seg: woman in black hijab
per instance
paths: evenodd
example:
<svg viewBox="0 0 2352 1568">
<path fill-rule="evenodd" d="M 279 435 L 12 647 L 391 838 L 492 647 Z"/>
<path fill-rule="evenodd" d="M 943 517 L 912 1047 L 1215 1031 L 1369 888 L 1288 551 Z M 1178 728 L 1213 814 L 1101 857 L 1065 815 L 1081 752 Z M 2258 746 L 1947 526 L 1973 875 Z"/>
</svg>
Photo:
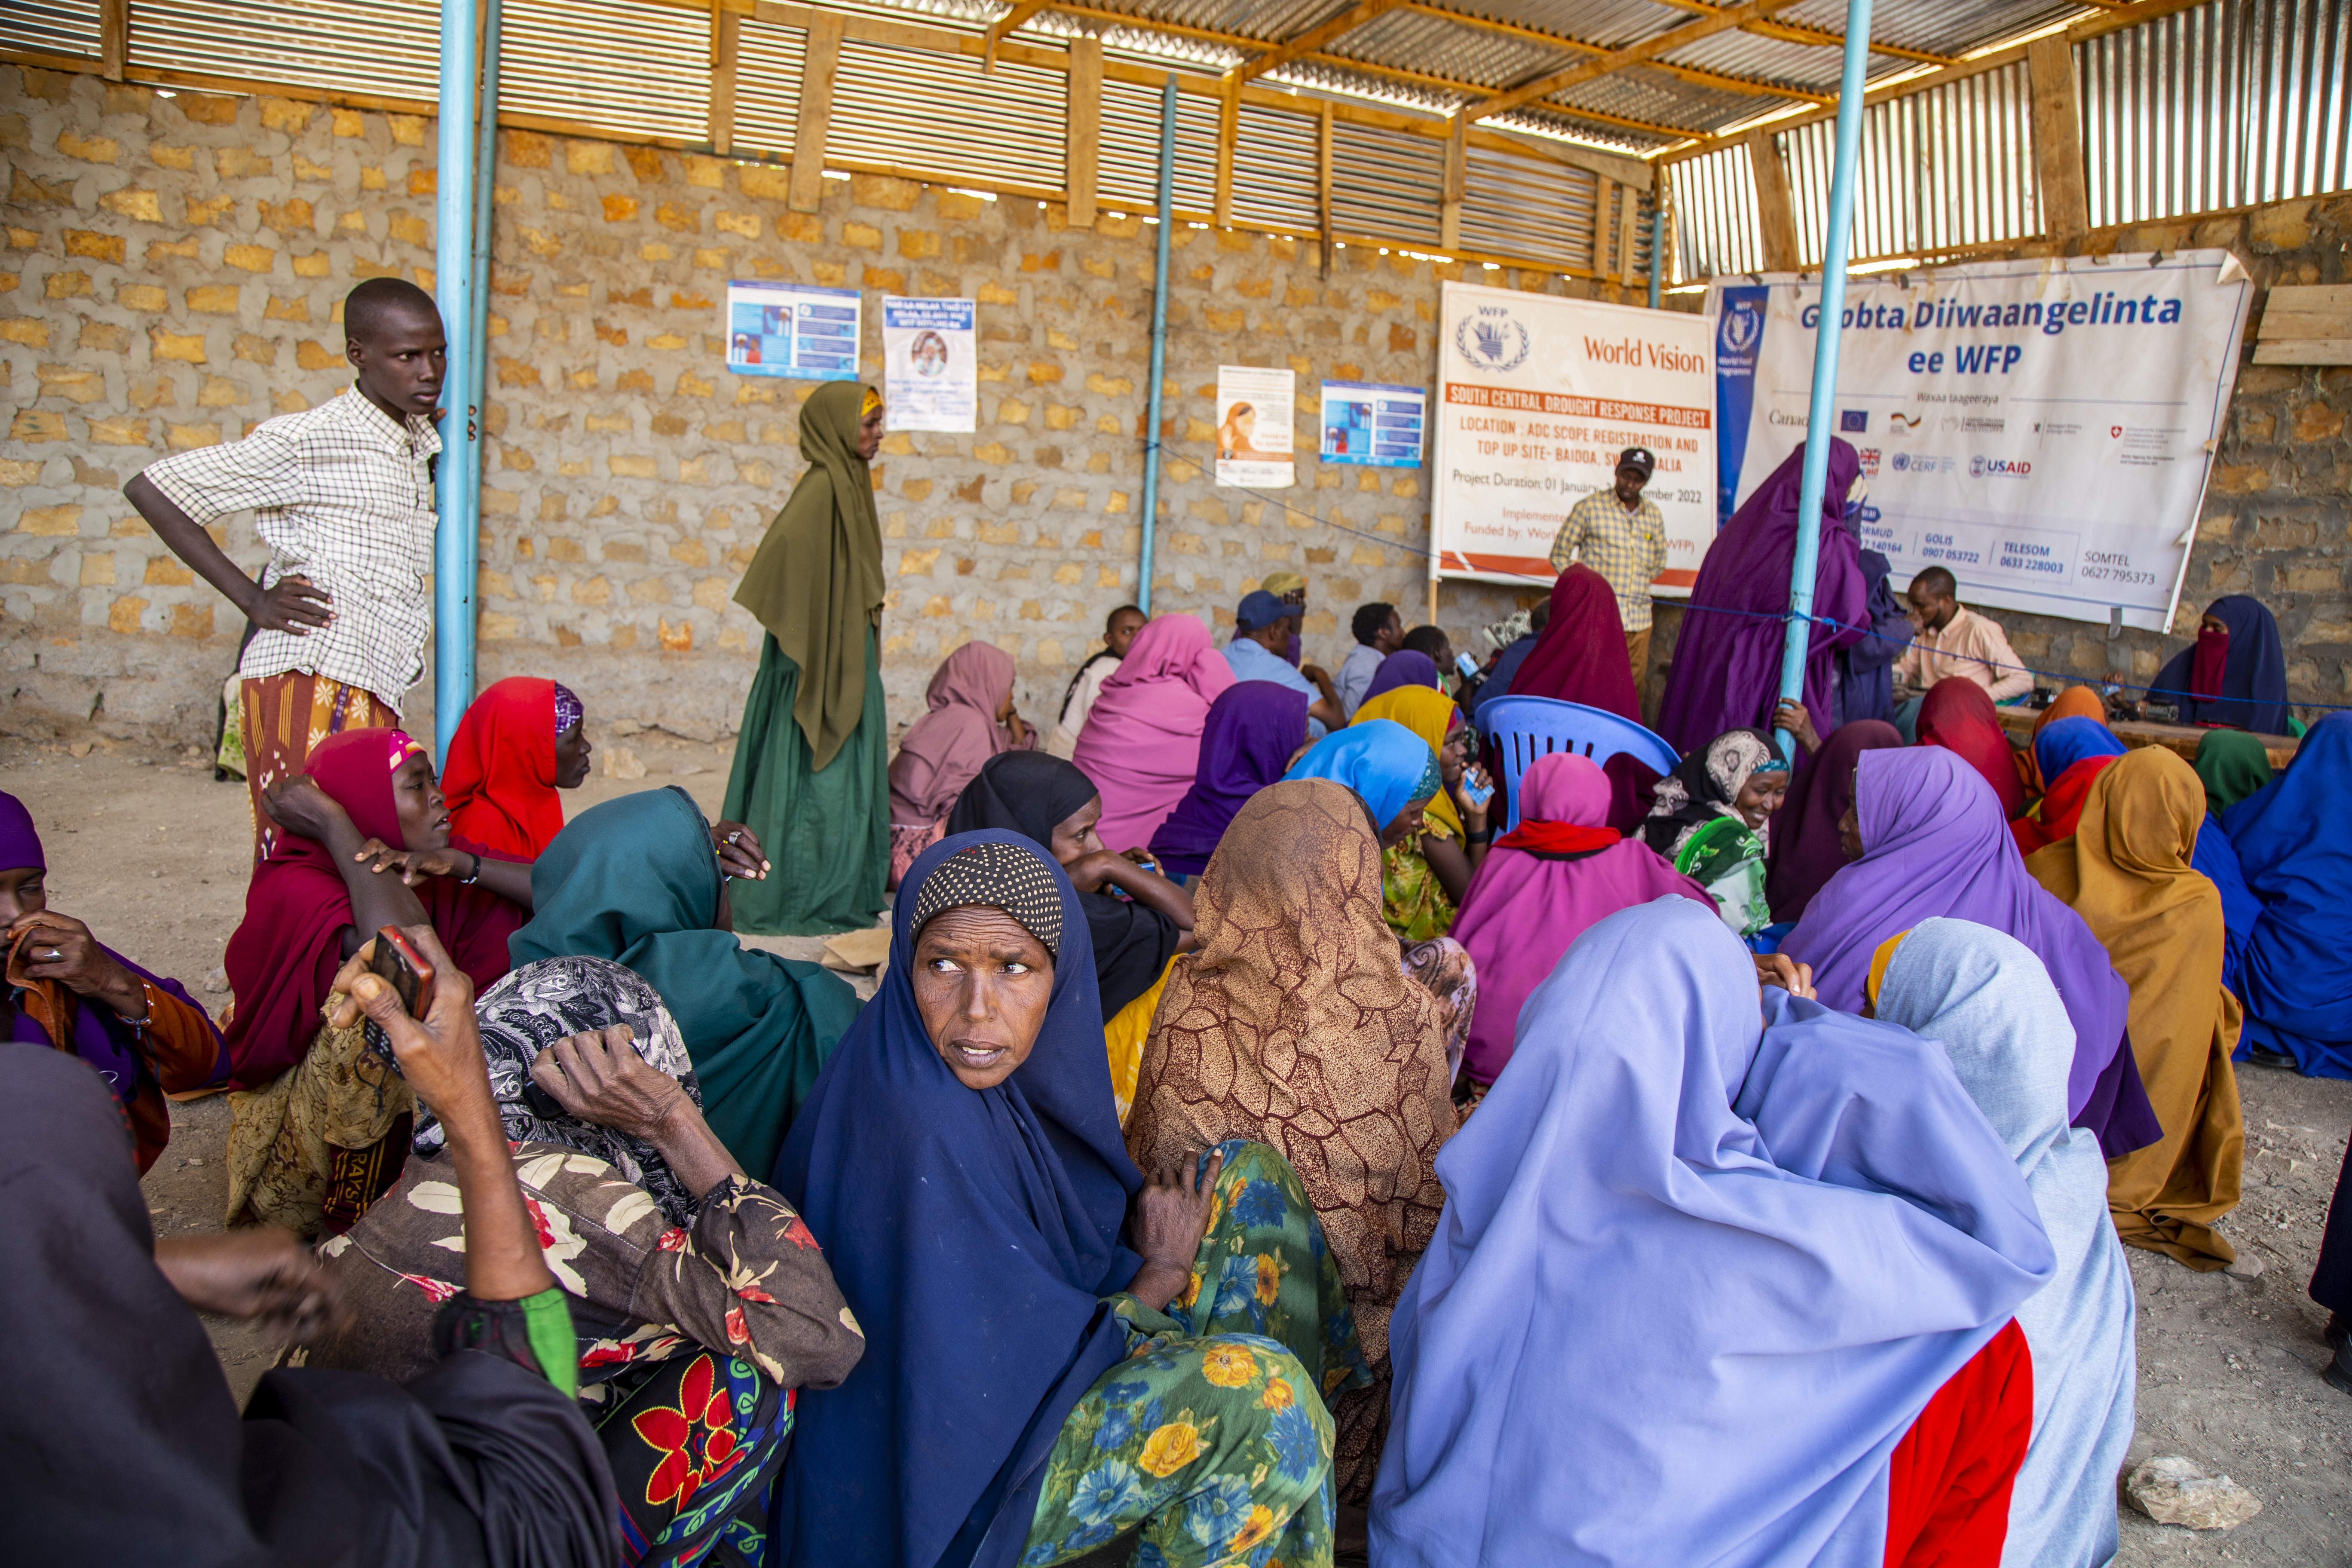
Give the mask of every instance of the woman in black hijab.
<svg viewBox="0 0 2352 1568">
<path fill-rule="evenodd" d="M 1095 829 L 1103 810 L 1098 789 L 1075 764 L 1043 752 L 1013 751 L 990 759 L 957 801 L 946 823 L 948 836 L 990 828 L 1020 834 L 1049 851 L 1076 888 L 1092 942 L 1103 1022 L 1107 1025 L 1124 1008 L 1153 987 L 1176 954 L 1192 948 L 1193 910 L 1190 893 L 1143 862 L 1107 850 Z"/>
</svg>

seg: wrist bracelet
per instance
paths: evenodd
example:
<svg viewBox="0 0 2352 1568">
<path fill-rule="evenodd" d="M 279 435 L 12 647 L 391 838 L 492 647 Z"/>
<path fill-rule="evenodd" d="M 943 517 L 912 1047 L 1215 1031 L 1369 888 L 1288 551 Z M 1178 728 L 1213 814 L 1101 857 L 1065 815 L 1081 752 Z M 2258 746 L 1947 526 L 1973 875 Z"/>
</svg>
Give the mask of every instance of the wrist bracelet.
<svg viewBox="0 0 2352 1568">
<path fill-rule="evenodd" d="M 1472 832 L 1465 830 L 1465 845 L 1475 846 L 1489 844 L 1495 835 L 1490 828 L 1483 831 Z"/>
<path fill-rule="evenodd" d="M 482 867 L 482 857 L 478 854 L 468 852 L 472 860 L 472 869 L 470 874 L 459 879 L 461 886 L 472 886 L 478 882 Z"/>
</svg>

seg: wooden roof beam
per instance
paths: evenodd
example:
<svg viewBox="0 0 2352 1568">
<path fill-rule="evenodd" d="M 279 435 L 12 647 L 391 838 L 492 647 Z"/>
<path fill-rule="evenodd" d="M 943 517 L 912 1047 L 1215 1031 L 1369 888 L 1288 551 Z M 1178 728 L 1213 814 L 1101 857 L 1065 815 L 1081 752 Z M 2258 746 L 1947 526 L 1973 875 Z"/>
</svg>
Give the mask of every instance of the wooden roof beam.
<svg viewBox="0 0 2352 1568">
<path fill-rule="evenodd" d="M 1543 29 L 1474 16 L 1422 0 L 1405 0 L 1407 9 L 1475 29 L 1549 46 L 1598 55 L 1609 53 L 1606 48 Z M 1843 35 L 1802 24 L 1759 19 L 1739 25 L 1739 31 L 1824 47 L 1843 47 Z M 1937 66 L 1956 63 L 1957 58 L 1873 40 L 1873 53 Z M 1664 5 L 1705 16 L 1719 15 L 1719 8 L 1702 0 L 1659 0 Z M 1713 84 L 1754 91 L 1753 84 L 1738 78 L 1716 77 Z"/>
<path fill-rule="evenodd" d="M 989 26 L 985 41 L 986 58 L 992 65 L 996 46 L 1026 24 L 1045 6 L 1045 0 L 1016 0 L 1006 12 Z"/>
<path fill-rule="evenodd" d="M 1317 54 L 1346 34 L 1403 5 L 1404 0 L 1362 0 L 1342 14 L 1291 37 L 1239 66 L 1232 74 L 1244 83 L 1271 70 Z"/>
<path fill-rule="evenodd" d="M 1547 75 L 1473 105 L 1463 111 L 1475 120 L 1489 118 L 1634 64 L 1647 63 L 1658 56 L 1763 17 L 1791 4 L 1796 0 L 1748 0 L 1745 3 L 1559 72 Z"/>
</svg>

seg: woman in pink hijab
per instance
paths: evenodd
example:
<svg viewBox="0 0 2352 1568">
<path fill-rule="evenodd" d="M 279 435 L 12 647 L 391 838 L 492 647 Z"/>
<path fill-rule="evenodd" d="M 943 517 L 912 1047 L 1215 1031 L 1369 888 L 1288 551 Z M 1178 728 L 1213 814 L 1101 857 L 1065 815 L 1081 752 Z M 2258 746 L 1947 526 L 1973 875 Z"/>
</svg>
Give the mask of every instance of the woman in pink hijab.
<svg viewBox="0 0 2352 1568">
<path fill-rule="evenodd" d="M 1212 643 L 1208 628 L 1193 615 L 1173 614 L 1154 617 L 1138 635 L 1115 673 L 1108 678 L 1077 740 L 1071 760 L 1099 789 L 1103 809 L 1097 830 L 1105 846 L 1116 851 L 1146 845 L 1195 782 L 1199 748 L 1211 703 L 1235 681 L 1230 665 Z"/>
<path fill-rule="evenodd" d="M 1035 748 L 1037 736 L 1014 710 L 1013 693 L 1016 668 L 1012 657 L 992 645 L 973 640 L 953 650 L 936 670 L 927 689 L 928 711 L 909 727 L 888 767 L 892 850 L 887 886 L 895 890 L 906 868 L 943 833 L 945 820 L 961 792 L 991 757 L 1009 750 Z"/>
<path fill-rule="evenodd" d="M 1561 752 L 1537 760 L 1522 778 L 1522 819 L 1515 830 L 1496 840 L 1465 894 L 1450 934 L 1470 952 L 1479 980 L 1479 1005 L 1474 1013 L 1462 1071 L 1479 1087 L 1491 1084 L 1512 1055 L 1519 1013 L 1528 997 L 1552 972 L 1570 947 L 1589 927 L 1619 910 L 1678 893 L 1713 910 L 1707 892 L 1637 838 L 1628 840 L 1605 824 L 1612 790 L 1608 777 L 1587 758 Z"/>
</svg>

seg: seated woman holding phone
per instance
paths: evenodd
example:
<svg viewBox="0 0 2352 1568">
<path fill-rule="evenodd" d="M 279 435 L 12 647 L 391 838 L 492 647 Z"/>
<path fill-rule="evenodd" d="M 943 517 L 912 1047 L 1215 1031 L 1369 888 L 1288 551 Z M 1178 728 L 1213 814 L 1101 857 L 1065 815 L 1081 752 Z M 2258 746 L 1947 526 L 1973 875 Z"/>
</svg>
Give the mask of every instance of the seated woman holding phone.
<svg viewBox="0 0 2352 1568">
<path fill-rule="evenodd" d="M 749 1177 L 703 1119 L 700 1092 L 679 1027 L 656 990 L 633 971 L 602 958 L 562 956 L 522 964 L 482 994 L 474 1009 L 489 1090 L 520 1187 L 546 1228 L 545 1258 L 571 1300 L 580 1405 L 598 1436 L 622 1500 L 617 1525 L 635 1562 L 692 1563 L 723 1536 L 741 1546 L 765 1532 L 766 1500 L 793 1430 L 793 1389 L 837 1385 L 865 1349 L 814 1236 L 771 1186 Z M 436 1304 L 457 1291 L 465 1238 L 450 1202 L 449 1131 L 426 1110 L 402 1179 L 350 1229 L 320 1248 L 347 1312 L 344 1321 L 303 1352 L 301 1365 L 366 1372 L 402 1382 L 431 1367 Z M 336 980 L 336 1016 L 352 1021 L 351 987 L 401 935 L 394 931 L 349 963 Z M 693 1446 L 660 1447 L 661 1411 L 692 1412 Z M 415 973 L 413 949 L 390 966 Z"/>
<path fill-rule="evenodd" d="M 48 908 L 46 854 L 30 813 L 16 796 L 0 792 L 0 952 L 5 952 L 5 984 L 0 986 L 0 1039 L 47 1046 L 85 1061 L 104 1079 L 131 1131 L 138 1170 L 143 1176 L 168 1142 L 171 1124 L 163 1095 L 215 1087 L 230 1069 L 227 1051 L 206 1013 L 176 981 L 150 973 L 100 943 L 83 921 Z"/>
<path fill-rule="evenodd" d="M 412 1112 L 408 1092 L 381 1058 L 368 1053 L 360 1030 L 323 1021 L 320 1010 L 336 971 L 382 927 L 427 925 L 477 988 L 489 985 L 510 968 L 507 940 L 529 918 L 531 867 L 451 836 L 448 811 L 424 748 L 400 730 L 362 729 L 330 736 L 311 752 L 305 772 L 271 790 L 268 805 L 282 833 L 248 887 L 245 919 L 230 940 L 223 961 L 236 1000 L 225 1034 L 231 1057 L 228 1223 L 267 1220 L 307 1235 L 344 1230 L 400 1173 Z M 736 874 L 760 875 L 756 844 L 724 847 L 744 862 Z"/>
</svg>

